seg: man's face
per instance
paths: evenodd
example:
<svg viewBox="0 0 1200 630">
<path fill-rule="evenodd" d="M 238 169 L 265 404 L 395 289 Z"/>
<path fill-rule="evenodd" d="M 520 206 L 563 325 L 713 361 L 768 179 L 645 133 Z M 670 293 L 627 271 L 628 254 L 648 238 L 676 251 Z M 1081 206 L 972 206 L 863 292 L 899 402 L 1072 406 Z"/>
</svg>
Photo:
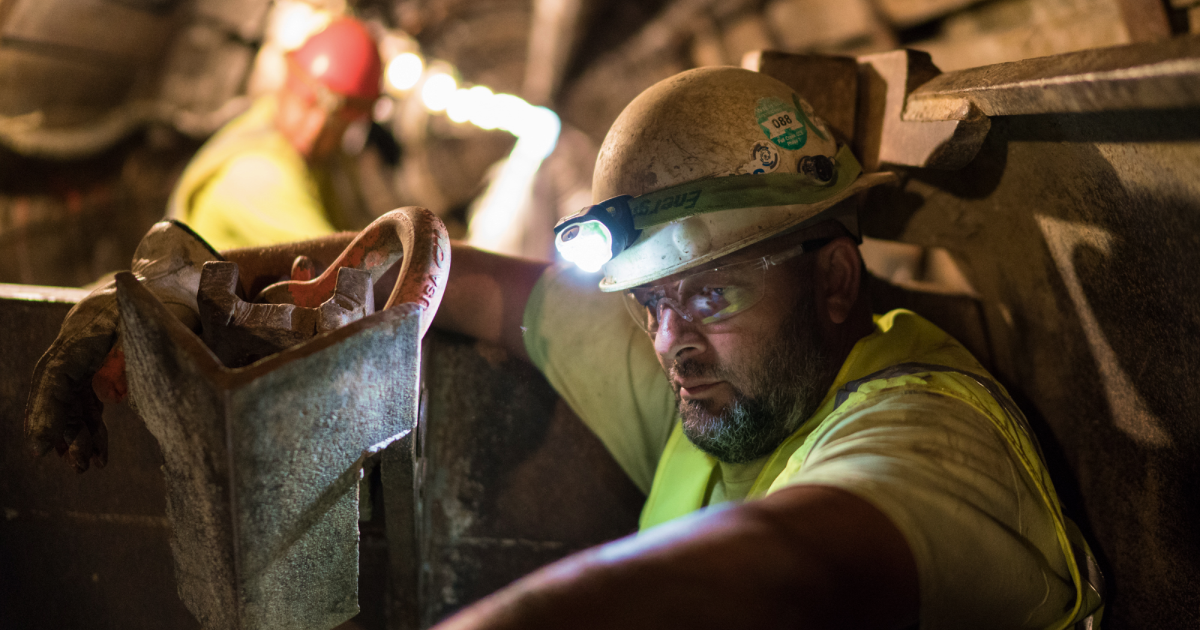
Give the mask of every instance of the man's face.
<svg viewBox="0 0 1200 630">
<path fill-rule="evenodd" d="M 284 88 L 280 93 L 277 126 L 297 151 L 309 162 L 321 162 L 335 154 L 341 145 L 342 138 L 350 124 L 357 120 L 365 120 L 370 110 L 370 103 L 361 99 L 344 99 L 325 90 L 311 80 L 306 80 L 293 70 Z"/>
<path fill-rule="evenodd" d="M 813 412 L 822 398 L 823 367 L 815 301 L 809 288 L 812 271 L 807 255 L 766 270 L 763 299 L 732 318 L 708 324 L 687 321 L 671 308 L 664 308 L 657 332 L 651 335 L 658 358 L 674 389 L 686 436 L 698 447 L 725 462 L 740 464 L 768 455 Z"/>
</svg>

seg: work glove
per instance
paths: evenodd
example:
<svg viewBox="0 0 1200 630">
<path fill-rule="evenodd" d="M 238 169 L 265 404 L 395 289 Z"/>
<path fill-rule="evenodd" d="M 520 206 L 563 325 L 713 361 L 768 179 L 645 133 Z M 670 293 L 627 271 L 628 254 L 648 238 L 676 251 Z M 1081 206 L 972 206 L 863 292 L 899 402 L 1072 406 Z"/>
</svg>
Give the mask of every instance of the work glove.
<svg viewBox="0 0 1200 630">
<path fill-rule="evenodd" d="M 102 419 L 103 402 L 122 402 L 127 394 L 124 371 L 124 357 L 119 338 L 119 317 L 115 282 L 110 282 L 86 296 L 67 315 L 56 340 L 36 364 L 25 414 L 25 434 L 35 454 L 41 456 L 53 448 L 79 472 L 85 472 L 92 463 L 102 468 L 107 462 L 107 431 Z M 137 246 L 130 271 L 177 317 L 193 330 L 198 328 L 199 321 L 196 297 L 203 265 L 206 261 L 225 260 L 202 239 L 183 224 L 174 220 L 156 223 Z"/>
</svg>

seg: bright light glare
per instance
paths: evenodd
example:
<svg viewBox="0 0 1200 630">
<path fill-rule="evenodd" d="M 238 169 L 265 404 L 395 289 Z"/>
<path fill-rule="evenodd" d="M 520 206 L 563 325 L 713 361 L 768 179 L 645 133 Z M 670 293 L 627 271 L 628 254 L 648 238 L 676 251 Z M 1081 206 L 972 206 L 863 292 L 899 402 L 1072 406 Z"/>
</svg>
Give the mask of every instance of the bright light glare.
<svg viewBox="0 0 1200 630">
<path fill-rule="evenodd" d="M 522 98 L 509 94 L 497 94 L 491 99 L 490 106 L 499 122 L 499 128 L 517 135 L 516 131 L 519 127 L 522 115 L 530 106 Z"/>
<path fill-rule="evenodd" d="M 323 77 L 328 70 L 331 64 L 328 54 L 321 54 L 314 58 L 309 68 L 309 73 L 314 77 L 319 78 Z"/>
<path fill-rule="evenodd" d="M 513 154 L 525 159 L 540 160 L 549 155 L 555 147 L 561 130 L 561 122 L 554 112 L 544 107 L 533 106 L 517 96 L 509 94 L 492 94 L 487 87 L 475 86 L 469 93 L 478 95 L 470 104 L 468 118 L 472 123 L 484 129 L 503 129 L 518 137 L 518 142 Z"/>
<path fill-rule="evenodd" d="M 492 90 L 484 86 L 475 86 L 470 89 L 469 119 L 471 123 L 485 130 L 495 129 L 499 124 L 499 120 L 491 105 L 493 94 Z"/>
<path fill-rule="evenodd" d="M 405 91 L 411 89 L 419 80 L 425 68 L 421 57 L 409 51 L 395 56 L 388 64 L 386 70 L 386 77 L 389 84 L 398 91 Z"/>
<path fill-rule="evenodd" d="M 519 140 L 513 150 L 513 154 L 530 159 L 541 160 L 548 156 L 555 149 L 561 130 L 561 123 L 559 117 L 552 111 L 544 107 L 528 106 L 523 112 L 516 131 Z"/>
<path fill-rule="evenodd" d="M 383 96 L 377 100 L 373 108 L 373 118 L 376 122 L 383 123 L 389 121 L 395 112 L 396 106 L 396 101 L 389 97 Z"/>
<path fill-rule="evenodd" d="M 511 254 L 521 254 L 524 229 L 531 212 L 533 182 L 544 159 L 554 150 L 561 131 L 561 121 L 554 112 L 544 107 L 536 107 L 511 94 L 496 94 L 483 85 L 460 90 L 456 81 L 447 71 L 438 69 L 447 67 L 440 61 L 426 77 L 419 91 L 426 109 L 435 112 L 445 110 L 447 117 L 457 123 L 469 122 L 485 130 L 502 129 L 518 137 L 510 156 L 500 164 L 484 192 L 473 201 L 467 241 L 481 249 Z M 556 241 L 564 257 L 590 273 L 596 271 L 611 257 L 611 238 L 606 227 L 597 222 L 581 230 L 584 234 L 566 245 Z M 399 68 L 401 54 L 388 65 L 388 81 L 394 87 L 399 87 L 393 77 L 393 66 Z"/>
<path fill-rule="evenodd" d="M 271 36 L 282 49 L 290 51 L 298 48 L 313 34 L 324 28 L 329 22 L 331 18 L 329 13 L 315 9 L 311 5 L 301 2 L 280 2 L 272 15 L 270 31 Z"/>
<path fill-rule="evenodd" d="M 593 220 L 580 223 L 563 230 L 556 239 L 556 247 L 564 259 L 574 263 L 584 271 L 590 273 L 598 271 L 611 257 L 612 236 L 607 227 L 598 221 Z"/>
<path fill-rule="evenodd" d="M 470 117 L 470 111 L 471 99 L 470 90 L 462 89 L 458 89 L 452 97 L 449 104 L 446 109 L 447 117 L 456 123 L 463 123 L 468 121 Z"/>
<path fill-rule="evenodd" d="M 421 91 L 422 101 L 428 110 L 436 112 L 445 110 L 457 90 L 457 82 L 451 75 L 443 73 L 436 73 L 427 77 Z"/>
<path fill-rule="evenodd" d="M 531 219 L 531 205 L 533 183 L 542 161 L 526 159 L 511 154 L 500 162 L 483 194 L 473 202 L 468 232 L 468 242 L 482 249 L 506 254 L 519 255 L 522 251 L 526 226 Z"/>
</svg>

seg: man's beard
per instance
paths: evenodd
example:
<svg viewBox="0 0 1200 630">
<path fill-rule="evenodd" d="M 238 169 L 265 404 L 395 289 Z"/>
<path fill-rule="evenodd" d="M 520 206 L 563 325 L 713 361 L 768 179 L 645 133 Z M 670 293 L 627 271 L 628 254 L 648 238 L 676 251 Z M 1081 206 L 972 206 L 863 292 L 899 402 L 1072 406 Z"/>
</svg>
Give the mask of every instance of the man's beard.
<svg viewBox="0 0 1200 630">
<path fill-rule="evenodd" d="M 755 365 L 720 367 L 698 363 L 693 360 L 677 361 L 669 370 L 671 379 L 702 377 L 725 381 L 734 387 L 734 401 L 714 414 L 705 409 L 703 401 L 683 400 L 676 389 L 676 401 L 683 423 L 683 432 L 695 446 L 725 463 L 744 463 L 769 455 L 810 416 L 823 398 L 824 362 L 816 329 L 815 302 L 810 299 L 797 304 L 793 316 L 780 332 L 780 341 Z M 743 383 L 757 393 L 751 396 L 734 385 L 734 381 Z"/>
</svg>

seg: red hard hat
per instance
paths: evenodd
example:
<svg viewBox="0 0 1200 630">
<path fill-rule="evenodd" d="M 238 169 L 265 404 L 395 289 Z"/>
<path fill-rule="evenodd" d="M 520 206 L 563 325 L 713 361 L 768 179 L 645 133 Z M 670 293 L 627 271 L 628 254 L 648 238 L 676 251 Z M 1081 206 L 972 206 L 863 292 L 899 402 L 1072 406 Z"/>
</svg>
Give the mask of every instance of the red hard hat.
<svg viewBox="0 0 1200 630">
<path fill-rule="evenodd" d="M 302 70 L 337 94 L 352 98 L 374 99 L 379 96 L 382 67 L 376 42 L 361 22 L 350 18 L 339 18 L 332 22 L 323 30 L 313 35 L 298 49 L 291 53 L 292 58 Z"/>
</svg>

